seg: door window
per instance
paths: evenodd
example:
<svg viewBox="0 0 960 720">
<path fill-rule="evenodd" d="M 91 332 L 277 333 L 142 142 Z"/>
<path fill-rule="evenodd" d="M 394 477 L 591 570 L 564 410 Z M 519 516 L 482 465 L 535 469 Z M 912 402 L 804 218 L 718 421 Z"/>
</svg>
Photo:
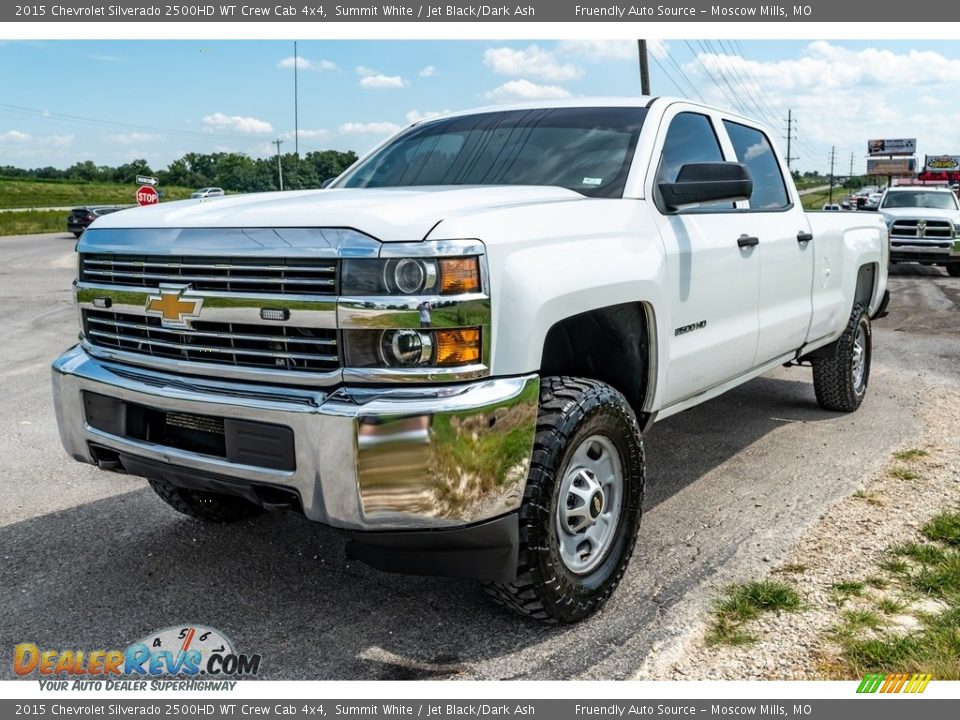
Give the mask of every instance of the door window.
<svg viewBox="0 0 960 720">
<path fill-rule="evenodd" d="M 676 115 L 671 122 L 665 139 L 656 181 L 657 185 L 662 182 L 674 183 L 682 166 L 689 163 L 722 162 L 724 158 L 720 145 L 710 120 L 707 116 L 698 113 L 684 112 Z M 730 209 L 734 207 L 732 202 L 718 202 L 700 206 L 711 209 Z"/>
<path fill-rule="evenodd" d="M 790 204 L 783 176 L 772 148 L 766 136 L 759 130 L 726 120 L 724 124 L 736 154 L 737 160 L 747 166 L 753 179 L 753 192 L 750 198 L 750 209 L 774 210 L 786 208 Z"/>
</svg>

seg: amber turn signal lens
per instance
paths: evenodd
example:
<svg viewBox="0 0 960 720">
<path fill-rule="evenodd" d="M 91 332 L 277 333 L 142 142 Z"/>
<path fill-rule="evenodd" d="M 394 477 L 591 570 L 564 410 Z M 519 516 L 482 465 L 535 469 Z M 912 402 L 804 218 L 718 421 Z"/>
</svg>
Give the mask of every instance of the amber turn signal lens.
<svg viewBox="0 0 960 720">
<path fill-rule="evenodd" d="M 476 257 L 468 258 L 443 258 L 439 259 L 441 294 L 459 294 L 479 292 L 480 288 L 479 263 Z"/>
<path fill-rule="evenodd" d="M 479 328 L 467 328 L 463 329 L 435 330 L 436 366 L 444 366 L 465 365 L 478 363 L 480 358 L 481 332 Z"/>
</svg>

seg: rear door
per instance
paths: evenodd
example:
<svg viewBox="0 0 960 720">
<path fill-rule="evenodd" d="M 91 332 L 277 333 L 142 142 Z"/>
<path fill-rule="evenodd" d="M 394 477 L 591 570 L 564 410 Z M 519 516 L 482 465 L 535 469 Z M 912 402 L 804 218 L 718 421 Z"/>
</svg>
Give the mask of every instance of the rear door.
<svg viewBox="0 0 960 720">
<path fill-rule="evenodd" d="M 763 129 L 726 118 L 723 123 L 737 160 L 749 168 L 754 184 L 749 204 L 749 214 L 754 223 L 759 244 L 759 334 L 754 365 L 759 366 L 801 347 L 806 339 L 812 315 L 812 289 L 815 239 L 810 233 L 809 224 L 798 197 L 792 197 L 793 185 L 785 180 L 782 165 Z"/>
<path fill-rule="evenodd" d="M 755 237 L 752 215 L 737 210 L 734 203 L 716 203 L 689 210 L 667 211 L 659 196 L 658 182 L 673 182 L 683 164 L 725 160 L 717 127 L 721 117 L 707 110 L 676 104 L 666 110 L 654 148 L 653 163 L 658 168 L 648 181 L 647 196 L 653 198 L 657 207 L 656 217 L 666 256 L 667 278 L 665 291 L 671 336 L 665 340 L 669 359 L 664 396 L 664 407 L 700 393 L 750 370 L 756 354 L 758 330 L 757 309 L 759 294 L 760 265 L 757 248 L 737 241 Z"/>
</svg>

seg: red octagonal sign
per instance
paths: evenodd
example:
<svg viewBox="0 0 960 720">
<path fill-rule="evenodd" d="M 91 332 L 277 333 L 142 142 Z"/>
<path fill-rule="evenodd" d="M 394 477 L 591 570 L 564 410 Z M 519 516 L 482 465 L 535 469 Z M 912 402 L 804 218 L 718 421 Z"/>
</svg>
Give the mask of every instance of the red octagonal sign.
<svg viewBox="0 0 960 720">
<path fill-rule="evenodd" d="M 153 187 L 145 185 L 139 188 L 136 194 L 136 198 L 138 205 L 143 206 L 155 204 L 159 203 L 159 196 L 157 190 Z"/>
</svg>

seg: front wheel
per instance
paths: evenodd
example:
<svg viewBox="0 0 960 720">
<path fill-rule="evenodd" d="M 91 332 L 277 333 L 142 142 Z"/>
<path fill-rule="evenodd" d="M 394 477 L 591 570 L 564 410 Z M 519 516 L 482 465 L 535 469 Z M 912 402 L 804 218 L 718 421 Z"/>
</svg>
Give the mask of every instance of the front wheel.
<svg viewBox="0 0 960 720">
<path fill-rule="evenodd" d="M 960 277 L 960 263 L 953 263 L 946 266 L 946 269 L 950 277 Z"/>
<path fill-rule="evenodd" d="M 520 543 L 517 580 L 488 586 L 491 597 L 512 610 L 547 623 L 574 622 L 592 615 L 606 603 L 622 577 L 633 551 L 640 522 L 644 480 L 643 445 L 635 415 L 623 395 L 601 381 L 567 377 L 549 377 L 542 380 L 536 436 L 524 499 L 520 511 Z"/>
<path fill-rule="evenodd" d="M 814 358 L 812 362 L 814 385 L 817 401 L 822 408 L 842 412 L 853 412 L 859 407 L 866 393 L 872 360 L 872 331 L 866 303 L 856 303 L 854 307 L 844 333 L 834 345 L 832 353 L 826 357 Z"/>
<path fill-rule="evenodd" d="M 263 512 L 263 508 L 237 496 L 177 487 L 163 480 L 149 479 L 148 482 L 157 495 L 173 508 L 182 513 L 198 520 L 215 523 L 231 523 L 247 519 Z"/>
</svg>

